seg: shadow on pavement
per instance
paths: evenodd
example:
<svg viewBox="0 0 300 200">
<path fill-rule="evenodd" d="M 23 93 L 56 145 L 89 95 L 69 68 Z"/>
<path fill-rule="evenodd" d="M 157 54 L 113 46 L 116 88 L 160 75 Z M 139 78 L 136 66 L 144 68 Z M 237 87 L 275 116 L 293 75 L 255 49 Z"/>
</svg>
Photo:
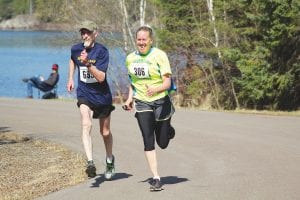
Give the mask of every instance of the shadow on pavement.
<svg viewBox="0 0 300 200">
<path fill-rule="evenodd" d="M 104 176 L 104 174 L 100 174 L 97 176 L 101 176 L 96 178 L 95 177 L 95 182 L 91 184 L 93 185 L 90 187 L 99 187 L 100 185 L 101 184 L 106 181 L 107 181 Z M 113 181 L 121 179 L 122 179 L 128 178 L 133 175 L 125 173 L 124 173 L 116 173 L 111 181 Z"/>
<path fill-rule="evenodd" d="M 188 181 L 190 180 L 186 178 L 182 178 L 175 176 L 165 176 L 167 177 L 162 177 L 160 178 L 162 183 L 165 184 L 175 184 Z M 140 182 L 146 182 L 150 183 L 152 179 L 153 178 L 149 178 L 143 181 Z"/>
<path fill-rule="evenodd" d="M 182 178 L 175 176 L 168 176 L 166 177 L 161 177 L 161 180 L 163 184 L 175 184 L 188 181 L 190 180 L 186 178 Z"/>
</svg>

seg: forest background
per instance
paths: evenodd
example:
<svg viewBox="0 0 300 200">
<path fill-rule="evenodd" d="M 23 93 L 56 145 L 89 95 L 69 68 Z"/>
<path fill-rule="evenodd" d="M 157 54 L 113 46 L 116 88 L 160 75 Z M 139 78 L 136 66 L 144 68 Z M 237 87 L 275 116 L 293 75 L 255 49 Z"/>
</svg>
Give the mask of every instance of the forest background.
<svg viewBox="0 0 300 200">
<path fill-rule="evenodd" d="M 40 22 L 46 24 L 57 24 L 60 30 L 64 28 L 68 30 L 84 19 L 94 20 L 99 24 L 102 32 L 120 33 L 121 40 L 111 41 L 124 48 L 126 54 L 134 50 L 134 37 L 136 28 L 143 24 L 150 24 L 156 33 L 155 45 L 168 53 L 173 71 L 173 78 L 177 86 L 174 102 L 180 106 L 202 107 L 216 109 L 245 109 L 299 111 L 300 104 L 300 0 L 206 0 L 50 0 L 0 0 L 0 23 L 19 16 L 32 16 Z"/>
</svg>

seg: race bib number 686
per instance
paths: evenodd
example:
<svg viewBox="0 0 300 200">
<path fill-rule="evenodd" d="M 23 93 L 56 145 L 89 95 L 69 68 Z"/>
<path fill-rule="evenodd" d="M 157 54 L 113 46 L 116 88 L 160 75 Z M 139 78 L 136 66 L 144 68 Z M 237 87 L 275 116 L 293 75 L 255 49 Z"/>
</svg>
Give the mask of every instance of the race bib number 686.
<svg viewBox="0 0 300 200">
<path fill-rule="evenodd" d="M 87 83 L 94 83 L 98 81 L 94 78 L 94 77 L 88 70 L 86 66 L 80 66 L 79 72 L 80 74 L 80 81 Z"/>
</svg>

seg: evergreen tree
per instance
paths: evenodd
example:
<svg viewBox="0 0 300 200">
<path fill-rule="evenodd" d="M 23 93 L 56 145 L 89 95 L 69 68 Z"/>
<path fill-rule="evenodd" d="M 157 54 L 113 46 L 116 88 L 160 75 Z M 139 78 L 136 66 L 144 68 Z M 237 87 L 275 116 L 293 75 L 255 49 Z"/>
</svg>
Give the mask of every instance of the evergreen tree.
<svg viewBox="0 0 300 200">
<path fill-rule="evenodd" d="M 224 108 L 231 108 L 238 105 L 232 103 L 234 94 L 230 88 L 231 84 L 237 93 L 238 102 L 245 108 L 290 110 L 299 108 L 299 79 L 299 0 L 268 0 L 264 1 L 254 0 L 240 0 L 227 2 L 220 0 L 213 0 L 215 22 L 214 27 L 209 19 L 209 14 L 204 1 L 162 0 L 156 0 L 162 15 L 162 30 L 158 31 L 162 48 L 179 54 L 184 53 L 188 60 L 186 67 L 194 66 L 193 53 L 203 53 L 214 60 L 210 65 L 201 64 L 202 72 L 188 70 L 186 74 L 194 74 L 181 79 L 186 83 L 185 91 L 190 96 L 195 96 L 194 91 L 200 95 L 201 91 L 195 89 L 198 81 L 199 86 L 204 85 L 210 87 L 209 91 L 216 96 Z M 200 84 L 198 79 L 202 79 L 205 75 L 207 84 Z M 222 71 L 215 70 L 210 66 L 220 66 Z M 197 88 L 203 91 L 208 91 L 201 87 Z M 217 37 L 215 31 L 219 31 Z M 217 41 L 220 45 L 215 45 Z"/>
<path fill-rule="evenodd" d="M 238 96 L 243 105 L 248 108 L 265 109 L 296 109 L 299 104 L 299 91 L 295 90 L 299 82 L 299 60 L 297 61 L 299 53 L 299 45 L 297 48 L 297 44 L 290 41 L 297 41 L 297 36 L 299 40 L 299 13 L 300 9 L 298 0 L 292 1 L 269 0 L 265 1 L 242 1 L 237 1 L 239 6 L 228 12 L 232 20 L 238 18 L 243 20 L 237 20 L 233 23 L 235 30 L 240 36 L 238 41 L 232 48 L 236 48 L 235 55 L 235 60 L 231 60 L 236 64 L 241 73 L 241 77 L 236 77 L 235 82 L 239 92 Z"/>
<path fill-rule="evenodd" d="M 201 12 L 193 12 L 192 7 L 198 8 L 202 6 L 202 1 L 193 0 L 189 1 L 181 0 L 171 1 L 173 0 L 156 0 L 155 3 L 159 6 L 160 10 L 161 22 L 163 27 L 157 30 L 159 37 L 159 43 L 162 48 L 167 51 L 171 51 L 176 52 L 180 54 L 184 54 L 188 59 L 187 66 L 194 66 L 193 55 L 199 50 L 201 39 L 195 36 L 195 31 L 197 31 L 197 24 L 194 19 L 200 17 Z"/>
</svg>

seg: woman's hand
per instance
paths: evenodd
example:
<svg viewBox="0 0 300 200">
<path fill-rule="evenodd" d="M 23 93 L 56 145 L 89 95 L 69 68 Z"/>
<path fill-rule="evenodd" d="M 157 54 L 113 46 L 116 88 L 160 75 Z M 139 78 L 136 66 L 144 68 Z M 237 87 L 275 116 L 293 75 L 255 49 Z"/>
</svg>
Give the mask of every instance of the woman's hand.
<svg viewBox="0 0 300 200">
<path fill-rule="evenodd" d="M 129 100 L 128 99 L 122 107 L 123 109 L 127 111 L 131 111 L 133 108 L 133 102 Z"/>
<path fill-rule="evenodd" d="M 146 86 L 146 90 L 147 96 L 152 96 L 156 94 L 156 93 L 160 93 L 165 91 L 169 89 L 171 85 L 171 79 L 169 74 L 165 74 L 167 75 L 163 75 L 163 82 L 161 86 L 155 87 L 147 85 Z"/>
<path fill-rule="evenodd" d="M 157 92 L 155 87 L 150 86 L 146 85 L 147 92 L 146 90 L 147 94 L 147 96 L 152 96 L 156 94 Z"/>
<path fill-rule="evenodd" d="M 131 111 L 133 108 L 133 90 L 131 84 L 128 88 L 128 97 L 125 103 L 122 107 L 124 110 Z"/>
</svg>

